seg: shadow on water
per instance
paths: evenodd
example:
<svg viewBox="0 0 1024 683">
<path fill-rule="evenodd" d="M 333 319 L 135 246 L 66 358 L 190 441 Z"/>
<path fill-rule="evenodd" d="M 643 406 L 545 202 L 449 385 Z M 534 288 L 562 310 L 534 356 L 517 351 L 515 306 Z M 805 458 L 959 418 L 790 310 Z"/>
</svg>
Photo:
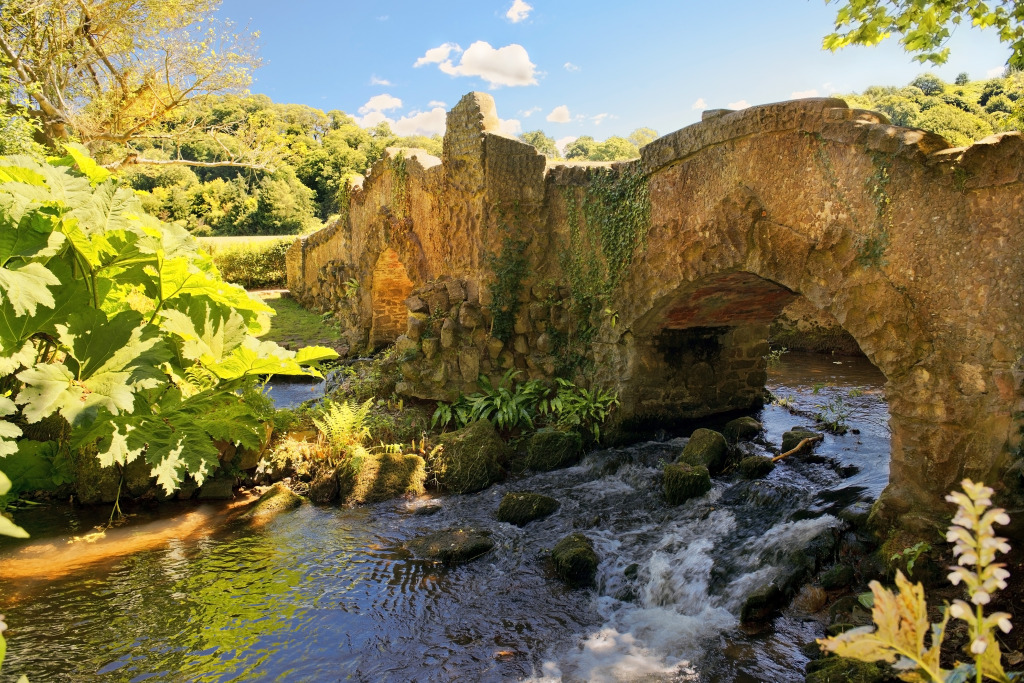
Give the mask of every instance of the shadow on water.
<svg viewBox="0 0 1024 683">
<path fill-rule="evenodd" d="M 843 359 L 806 360 L 787 357 L 770 379 L 770 388 L 807 412 L 841 395 L 849 402 L 849 424 L 861 433 L 828 436 L 817 452 L 827 458 L 786 459 L 764 480 L 749 482 L 728 476 L 716 479 L 709 494 L 677 507 L 667 507 L 661 494 L 661 467 L 677 457 L 686 440 L 679 437 L 590 453 L 578 467 L 516 479 L 476 494 L 441 499 L 442 511 L 432 516 L 410 515 L 412 502 L 396 501 L 354 509 L 303 507 L 260 528 L 217 522 L 228 513 L 214 512 L 198 530 L 166 533 L 157 542 L 97 563 L 79 562 L 72 571 L 8 580 L 22 562 L 9 550 L 0 557 L 6 572 L 0 603 L 11 628 L 5 671 L 43 681 L 417 680 L 722 681 L 802 681 L 805 658 L 799 648 L 821 633 L 815 621 L 785 614 L 758 634 L 740 631 L 738 613 L 746 596 L 785 573 L 791 555 L 839 525 L 833 513 L 852 500 L 874 498 L 886 481 L 889 446 L 881 377 L 866 362 Z M 496 548 L 473 563 L 449 568 L 414 558 L 404 547 L 416 535 L 453 526 L 491 528 Z M 601 560 L 595 589 L 569 590 L 552 578 L 545 560 L 550 549 L 565 534 L 579 530 L 593 538 Z M 493 514 L 506 491 L 532 490 L 559 498 L 562 506 L 554 515 L 521 528 L 495 522 Z M 766 406 L 761 413 L 769 443 L 778 444 L 785 429 L 812 423 L 778 406 Z M 32 540 L 57 546 L 62 538 Z"/>
</svg>

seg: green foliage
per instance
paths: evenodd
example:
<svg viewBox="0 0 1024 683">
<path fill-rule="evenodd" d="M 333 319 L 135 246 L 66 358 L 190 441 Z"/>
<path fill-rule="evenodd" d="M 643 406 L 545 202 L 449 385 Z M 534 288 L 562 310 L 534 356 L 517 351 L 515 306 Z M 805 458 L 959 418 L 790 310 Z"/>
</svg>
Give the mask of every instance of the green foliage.
<svg viewBox="0 0 1024 683">
<path fill-rule="evenodd" d="M 999 642 L 995 635 L 996 628 L 1007 634 L 1011 629 L 1011 614 L 998 612 L 985 616 L 984 609 L 997 589 L 1006 589 L 1009 574 L 1004 564 L 994 562 L 997 552 L 1007 553 L 1010 549 L 1005 539 L 994 536 L 993 525 L 1010 523 L 1004 510 L 990 507 L 993 490 L 965 479 L 962 483 L 965 493 L 953 492 L 946 499 L 959 506 L 946 535 L 946 540 L 954 544 L 953 556 L 960 558 L 948 577 L 953 585 L 965 584 L 971 604 L 959 599 L 945 608 L 942 620 L 936 624 L 929 624 L 925 592 L 920 583 L 912 585 L 899 570 L 896 576 L 897 593 L 884 588 L 875 580 L 870 585 L 873 596 L 871 606 L 874 625 L 853 629 L 837 636 L 817 640 L 823 650 L 845 657 L 867 662 L 884 662 L 893 666 L 902 681 L 960 683 L 973 679 L 980 683 L 984 679 L 1006 682 L 1020 679 L 1019 675 L 1007 674 L 1002 667 Z M 970 643 L 967 650 L 973 662 L 957 662 L 953 670 L 943 669 L 941 651 L 950 617 L 966 622 Z M 924 642 L 930 634 L 930 645 Z"/>
<path fill-rule="evenodd" d="M 481 392 L 461 397 L 452 404 L 439 402 L 431 421 L 431 427 L 445 427 L 453 423 L 458 428 L 481 419 L 489 421 L 501 429 L 512 430 L 535 426 L 538 418 L 561 429 L 577 431 L 592 437 L 595 442 L 600 440 L 600 428 L 619 401 L 614 393 L 599 389 L 591 390 L 577 386 L 568 380 L 557 378 L 553 388 L 538 380 L 515 383 L 521 372 L 510 368 L 504 375 L 496 388 L 486 376 L 480 376 Z"/>
<path fill-rule="evenodd" d="M 243 241 L 234 239 L 225 243 L 216 238 L 205 238 L 200 240 L 200 244 L 210 253 L 214 264 L 225 281 L 242 286 L 247 289 L 282 288 L 286 286 L 286 254 L 292 243 L 293 239 L 256 239 Z"/>
<path fill-rule="evenodd" d="M 1011 66 L 1020 69 L 1024 68 L 1024 17 L 1017 2 L 984 3 L 979 0 L 955 0 L 951 2 L 938 2 L 934 0 L 843 0 L 844 4 L 838 9 L 835 22 L 836 32 L 824 37 L 823 46 L 833 51 L 849 45 L 875 45 L 893 34 L 901 35 L 900 43 L 917 61 L 943 65 L 949 58 L 949 48 L 946 44 L 954 28 L 964 21 L 982 29 L 993 28 L 1002 42 L 1009 43 L 1012 53 L 1008 61 Z"/>
<path fill-rule="evenodd" d="M 907 568 L 907 573 L 912 575 L 914 566 L 921 555 L 931 550 L 931 545 L 924 541 L 919 541 L 912 546 L 905 548 L 899 553 L 893 554 L 890 558 L 890 563 L 897 563 L 904 560 Z"/>
<path fill-rule="evenodd" d="M 633 141 L 617 136 L 610 137 L 600 143 L 590 136 L 582 136 L 565 146 L 565 159 L 570 160 L 615 161 L 634 159 L 639 156 L 638 145 Z M 639 129 L 633 132 L 642 140 L 646 139 L 652 129 Z"/>
<path fill-rule="evenodd" d="M 532 145 L 541 153 L 547 157 L 553 159 L 557 159 L 561 158 L 554 139 L 548 136 L 541 130 L 523 132 L 519 137 L 522 141 Z"/>
<path fill-rule="evenodd" d="M 0 159 L 0 171 L 8 181 L 0 186 L 0 410 L 0 453 L 39 462 L 55 451 L 50 477 L 63 475 L 56 461 L 71 449 L 95 448 L 101 466 L 125 465 L 142 456 L 165 491 L 172 492 L 188 473 L 199 483 L 219 465 L 214 439 L 254 448 L 260 445 L 265 407 L 251 390 L 253 381 L 268 374 L 319 375 L 314 365 L 337 354 L 317 346 L 292 352 L 257 337 L 268 329 L 270 309 L 237 286 L 222 281 L 212 261 L 182 227 L 164 224 L 144 212 L 135 194 L 123 188 L 74 147 L 68 157 L 46 164 L 22 157 Z M 67 423 L 52 446 L 28 439 L 14 442 L 24 427 L 52 417 Z M 40 483 L 34 474 L 23 485 Z"/>
<path fill-rule="evenodd" d="M 837 395 L 824 403 L 817 406 L 818 410 L 815 414 L 815 419 L 825 428 L 832 432 L 839 434 L 845 434 L 849 427 L 848 422 L 850 415 L 850 410 L 841 395 Z"/>
<path fill-rule="evenodd" d="M 367 424 L 373 401 L 372 397 L 359 406 L 355 401 L 325 401 L 320 418 L 313 418 L 313 422 L 329 450 L 328 461 L 332 463 L 336 456 L 352 455 L 371 435 Z"/>
</svg>

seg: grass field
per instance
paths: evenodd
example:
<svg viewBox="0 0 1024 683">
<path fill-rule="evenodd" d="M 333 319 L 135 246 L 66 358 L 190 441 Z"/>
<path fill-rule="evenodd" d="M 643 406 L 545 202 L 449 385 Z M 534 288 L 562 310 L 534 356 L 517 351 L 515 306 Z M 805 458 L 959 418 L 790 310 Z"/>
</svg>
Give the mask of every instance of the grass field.
<svg viewBox="0 0 1024 683">
<path fill-rule="evenodd" d="M 285 235 L 283 236 L 232 236 L 210 237 L 199 237 L 197 238 L 201 246 L 210 253 L 213 254 L 220 250 L 231 248 L 239 248 L 256 244 L 266 244 L 284 242 L 292 243 L 299 237 L 296 235 Z"/>
<path fill-rule="evenodd" d="M 284 346 L 293 349 L 311 345 L 326 346 L 341 351 L 343 346 L 347 346 L 342 339 L 339 326 L 329 314 L 325 316 L 305 309 L 287 294 L 280 291 L 257 291 L 252 293 L 257 295 L 276 311 L 276 315 L 271 319 L 271 331 L 262 337 L 263 339 L 275 341 Z"/>
</svg>

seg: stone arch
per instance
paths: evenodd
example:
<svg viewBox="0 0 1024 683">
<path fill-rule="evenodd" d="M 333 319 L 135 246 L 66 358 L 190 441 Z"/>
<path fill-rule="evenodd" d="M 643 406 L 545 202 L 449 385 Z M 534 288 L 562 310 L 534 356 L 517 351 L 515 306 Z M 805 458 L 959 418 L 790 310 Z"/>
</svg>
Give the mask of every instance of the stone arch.
<svg viewBox="0 0 1024 683">
<path fill-rule="evenodd" d="M 370 333 L 370 348 L 379 348 L 393 342 L 405 332 L 407 323 L 407 310 L 404 302 L 412 292 L 414 284 L 395 249 L 387 248 L 381 252 L 372 271 L 370 296 L 372 315 Z"/>
</svg>

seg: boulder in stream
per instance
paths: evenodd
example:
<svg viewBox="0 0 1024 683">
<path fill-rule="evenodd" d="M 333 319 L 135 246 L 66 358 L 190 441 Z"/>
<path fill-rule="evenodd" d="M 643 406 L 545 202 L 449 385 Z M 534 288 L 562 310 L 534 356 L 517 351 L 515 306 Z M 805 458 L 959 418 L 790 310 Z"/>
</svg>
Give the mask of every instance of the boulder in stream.
<svg viewBox="0 0 1024 683">
<path fill-rule="evenodd" d="M 459 430 L 442 435 L 438 440 L 442 448 L 431 460 L 431 466 L 433 473 L 441 487 L 453 493 L 470 493 L 482 490 L 499 480 L 501 473 L 501 462 L 507 457 L 507 446 L 488 421 L 478 420 Z"/>
<path fill-rule="evenodd" d="M 709 429 L 701 428 L 694 431 L 679 457 L 678 462 L 693 466 L 702 466 L 713 472 L 719 472 L 724 469 L 728 462 L 729 448 L 725 438 L 721 433 Z"/>
<path fill-rule="evenodd" d="M 743 416 L 732 420 L 725 424 L 722 434 L 729 442 L 748 441 L 756 437 L 763 430 L 763 425 L 753 417 L 747 416 Z"/>
<path fill-rule="evenodd" d="M 578 462 L 583 452 L 582 438 L 578 433 L 562 431 L 550 428 L 545 428 L 538 431 L 530 437 L 527 446 L 527 455 L 525 464 L 528 469 L 540 471 L 548 471 L 573 465 Z"/>
<path fill-rule="evenodd" d="M 881 665 L 847 658 L 833 656 L 809 662 L 807 668 L 806 683 L 881 683 L 895 680 L 891 670 Z"/>
<path fill-rule="evenodd" d="M 574 533 L 559 541 L 552 550 L 551 558 L 556 574 L 570 586 L 579 587 L 592 585 L 596 576 L 599 559 L 594 549 L 592 541 L 582 533 Z"/>
<path fill-rule="evenodd" d="M 334 472 L 338 483 L 338 496 L 344 504 L 375 503 L 405 495 L 420 495 L 424 493 L 424 482 L 426 477 L 425 462 L 420 455 L 383 452 L 369 452 L 364 450 L 352 457 Z"/>
<path fill-rule="evenodd" d="M 437 561 L 447 564 L 465 563 L 476 559 L 490 550 L 495 545 L 488 530 L 468 528 L 464 529 L 448 529 L 421 536 L 409 542 L 408 547 L 415 554 L 420 557 Z"/>
<path fill-rule="evenodd" d="M 496 514 L 497 521 L 506 522 L 521 527 L 532 521 L 544 518 L 552 514 L 559 508 L 560 504 L 556 499 L 539 494 L 528 492 L 509 492 L 503 497 Z"/>
<path fill-rule="evenodd" d="M 775 464 L 770 457 L 758 456 L 745 457 L 738 465 L 738 469 L 741 477 L 745 479 L 759 479 L 765 477 L 774 470 Z"/>
<path fill-rule="evenodd" d="M 242 519 L 263 521 L 283 512 L 301 506 L 303 499 L 285 485 L 279 482 L 268 488 L 242 517 Z"/>
<path fill-rule="evenodd" d="M 665 465 L 664 472 L 664 494 L 668 503 L 672 505 L 679 505 L 692 498 L 704 495 L 711 489 L 711 481 L 708 468 L 703 466 L 692 466 L 680 463 Z"/>
<path fill-rule="evenodd" d="M 785 453 L 795 448 L 803 439 L 822 436 L 822 433 L 803 428 L 797 427 L 783 434 L 782 439 L 781 452 Z"/>
</svg>

